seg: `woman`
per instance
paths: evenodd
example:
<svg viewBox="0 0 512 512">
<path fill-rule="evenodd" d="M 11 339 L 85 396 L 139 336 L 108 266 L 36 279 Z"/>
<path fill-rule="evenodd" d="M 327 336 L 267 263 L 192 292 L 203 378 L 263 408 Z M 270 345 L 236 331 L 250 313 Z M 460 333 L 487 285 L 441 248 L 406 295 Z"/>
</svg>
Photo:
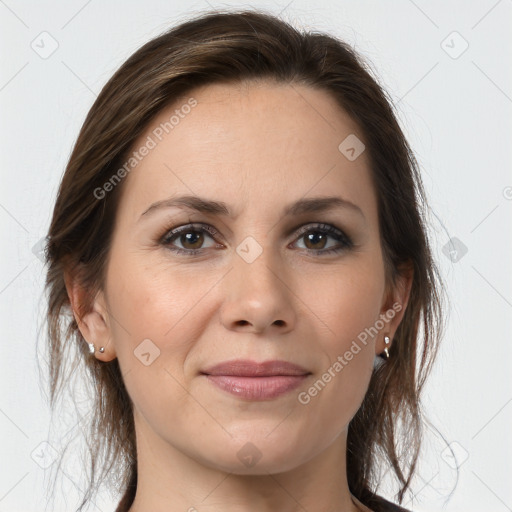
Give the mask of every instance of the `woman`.
<svg viewBox="0 0 512 512">
<path fill-rule="evenodd" d="M 52 405 L 64 381 L 63 370 L 70 337 L 78 347 L 77 362 L 87 368 L 96 393 L 91 426 L 91 483 L 79 510 L 91 499 L 102 454 L 104 458 L 98 481 L 117 475 L 123 495 L 116 512 L 221 510 L 274 511 L 394 511 L 407 510 L 377 495 L 380 469 L 390 467 L 398 485 L 398 503 L 402 503 L 416 469 L 421 437 L 420 392 L 436 355 L 442 322 L 439 279 L 427 238 L 423 215 L 426 204 L 417 165 L 383 90 L 348 45 L 328 35 L 300 32 L 266 12 L 211 12 L 179 25 L 135 51 L 103 88 L 83 125 L 60 186 L 48 238 L 49 343 L 54 357 L 50 359 Z"/>
</svg>

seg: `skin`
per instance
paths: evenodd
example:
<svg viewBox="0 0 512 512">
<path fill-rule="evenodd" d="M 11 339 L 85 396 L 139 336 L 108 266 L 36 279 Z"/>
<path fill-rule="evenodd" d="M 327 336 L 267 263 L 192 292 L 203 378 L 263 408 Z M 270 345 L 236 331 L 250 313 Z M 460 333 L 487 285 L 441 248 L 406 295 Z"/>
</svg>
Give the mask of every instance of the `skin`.
<svg viewBox="0 0 512 512">
<path fill-rule="evenodd" d="M 124 179 L 105 285 L 79 323 L 84 339 L 106 349 L 95 356 L 104 362 L 117 358 L 134 407 L 139 478 L 136 498 L 130 512 L 216 511 L 303 512 L 359 511 L 348 490 L 345 462 L 348 424 L 359 408 L 368 387 L 375 355 L 384 352 L 384 334 L 392 339 L 406 308 L 412 276 L 403 276 L 394 289 L 387 286 L 379 234 L 377 202 L 366 151 L 350 162 L 337 148 L 350 133 L 364 140 L 359 128 L 328 94 L 305 86 L 278 85 L 262 82 L 243 85 L 208 85 L 190 93 L 199 102 Z M 271 400 L 248 401 L 219 390 L 199 373 L 209 365 L 239 357 L 261 361 L 283 359 L 303 366 L 312 373 L 300 388 Z M 396 303 L 403 308 L 390 320 L 306 406 L 297 401 L 298 393 L 309 389 L 358 336 Z M 233 218 L 172 207 L 140 216 L 154 202 L 185 193 L 225 202 L 233 213 Z M 283 207 L 300 199 L 337 195 L 357 205 L 362 213 L 346 208 L 291 217 L 283 216 Z M 196 239 L 176 236 L 172 244 L 180 249 L 202 249 L 198 255 L 176 254 L 158 241 L 170 229 L 193 222 L 209 225 L 218 230 L 216 236 L 193 229 Z M 298 234 L 298 228 L 309 225 L 315 234 L 318 222 L 332 225 L 348 235 L 355 246 L 323 256 L 320 251 L 341 245 L 332 235 L 308 242 L 307 233 Z M 155 128 L 187 101 L 188 97 L 159 113 L 133 147 L 138 149 Z M 248 235 L 258 243 L 263 252 L 250 264 L 235 251 Z M 147 367 L 133 354 L 144 339 L 149 339 L 161 352 Z M 262 457 L 251 467 L 242 464 L 236 453 L 250 441 Z M 68 291 L 74 310 L 85 295 L 77 283 L 67 276 Z"/>
</svg>

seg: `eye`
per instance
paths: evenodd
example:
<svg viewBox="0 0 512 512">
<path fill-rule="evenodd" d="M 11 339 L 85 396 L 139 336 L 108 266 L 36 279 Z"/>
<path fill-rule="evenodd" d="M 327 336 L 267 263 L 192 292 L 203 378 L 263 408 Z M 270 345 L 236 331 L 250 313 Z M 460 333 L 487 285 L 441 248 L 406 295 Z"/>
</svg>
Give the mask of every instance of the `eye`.
<svg viewBox="0 0 512 512">
<path fill-rule="evenodd" d="M 321 255 L 335 253 L 352 248 L 354 244 L 350 238 L 342 231 L 328 224 L 318 224 L 314 226 L 306 226 L 300 229 L 298 241 L 305 240 L 305 245 L 304 249 L 319 256 Z M 326 248 L 329 238 L 336 240 L 338 243 L 333 246 Z"/>
<path fill-rule="evenodd" d="M 164 236 L 160 239 L 160 243 L 177 254 L 193 255 L 201 253 L 205 249 L 212 248 L 220 248 L 224 247 L 213 239 L 218 233 L 213 227 L 203 224 L 189 224 L 172 229 L 167 229 Z M 328 224 L 317 224 L 313 226 L 309 225 L 303 227 L 299 230 L 297 242 L 301 240 L 305 240 L 305 247 L 298 247 L 317 256 L 321 256 L 327 254 L 337 253 L 352 248 L 354 245 L 350 238 L 342 231 Z M 326 248 L 329 238 L 339 242 Z M 210 238 L 213 242 L 208 246 L 204 246 L 205 239 Z M 176 244 L 182 245 L 177 247 Z"/>
<path fill-rule="evenodd" d="M 201 252 L 205 247 L 203 246 L 205 237 L 213 239 L 212 237 L 217 235 L 217 231 L 209 225 L 194 225 L 190 224 L 170 230 L 159 242 L 178 254 L 185 254 L 192 255 Z M 216 243 L 214 243 L 208 247 L 223 247 Z M 183 247 L 173 247 L 176 242 L 180 243 Z"/>
</svg>

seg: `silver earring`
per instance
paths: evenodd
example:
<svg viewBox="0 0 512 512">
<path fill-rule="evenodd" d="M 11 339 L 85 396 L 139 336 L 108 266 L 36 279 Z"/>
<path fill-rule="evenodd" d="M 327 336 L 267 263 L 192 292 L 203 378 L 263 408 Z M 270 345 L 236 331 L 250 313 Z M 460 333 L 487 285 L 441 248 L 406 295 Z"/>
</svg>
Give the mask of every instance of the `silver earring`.
<svg viewBox="0 0 512 512">
<path fill-rule="evenodd" d="M 385 335 L 384 337 L 384 341 L 386 345 L 389 345 L 390 344 L 390 340 L 389 336 Z M 389 352 L 388 347 L 386 346 L 384 350 L 384 351 L 386 355 L 386 359 L 389 359 Z"/>
<path fill-rule="evenodd" d="M 96 350 L 95 347 L 96 346 L 92 343 L 89 343 L 89 352 L 92 354 L 94 354 Z M 100 353 L 104 353 L 105 349 L 104 347 L 100 347 L 99 350 Z"/>
</svg>

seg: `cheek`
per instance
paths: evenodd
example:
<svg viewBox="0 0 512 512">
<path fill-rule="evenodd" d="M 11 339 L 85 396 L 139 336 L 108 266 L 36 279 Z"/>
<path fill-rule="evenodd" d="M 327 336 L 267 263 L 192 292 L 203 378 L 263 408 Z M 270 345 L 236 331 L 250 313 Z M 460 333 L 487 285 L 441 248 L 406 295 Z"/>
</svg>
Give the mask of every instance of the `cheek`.
<svg viewBox="0 0 512 512">
<path fill-rule="evenodd" d="M 185 273 L 173 271 L 158 264 L 149 266 L 135 263 L 129 266 L 126 261 L 121 264 L 111 266 L 108 285 L 111 313 L 112 340 L 127 389 L 135 404 L 151 409 L 151 402 L 154 398 L 159 403 L 153 404 L 158 410 L 165 395 L 167 401 L 180 400 L 184 392 L 178 383 L 184 382 L 184 371 L 186 359 L 205 322 L 197 317 L 202 310 L 198 305 L 202 297 L 208 290 L 208 280 L 195 280 Z"/>
<path fill-rule="evenodd" d="M 177 331 L 181 332 L 190 322 L 184 321 L 210 287 L 208 277 L 199 280 L 190 273 L 165 264 L 161 259 L 154 259 L 155 264 L 148 264 L 152 257 L 135 254 L 131 260 L 127 258 L 116 265 L 112 265 L 108 283 L 112 314 L 118 339 L 130 338 L 131 342 L 136 343 L 139 338 L 149 338 L 153 337 L 161 343 L 166 343 L 165 340 L 175 336 Z"/>
<path fill-rule="evenodd" d="M 348 348 L 353 340 L 359 337 L 364 339 L 364 333 L 374 325 L 380 314 L 384 290 L 384 276 L 377 264 L 365 265 L 348 265 L 335 271 L 315 276 L 314 280 L 315 286 L 306 288 L 306 281 L 301 285 L 302 291 L 301 296 L 305 297 L 305 302 L 312 313 L 321 320 L 318 325 L 326 334 L 325 340 L 330 340 L 328 350 L 331 359 Z M 368 341 L 373 340 L 368 336 Z"/>
<path fill-rule="evenodd" d="M 115 344 L 116 353 L 127 390 L 136 408 L 145 419 L 160 415 L 159 424 L 171 426 L 179 431 L 179 425 L 187 422 L 190 411 L 183 409 L 178 420 L 173 413 L 187 398 L 187 392 L 183 386 L 185 379 L 184 370 L 186 358 L 204 326 L 204 320 L 198 317 L 201 311 L 197 306 L 211 285 L 202 280 L 195 280 L 189 275 L 164 268 L 160 265 L 146 266 L 133 264 L 129 270 L 126 262 L 113 268 L 109 276 L 109 293 L 112 322 L 112 338 Z"/>
<path fill-rule="evenodd" d="M 348 267 L 342 271 L 330 274 L 328 278 L 323 277 L 316 282 L 324 286 L 315 287 L 315 293 L 310 294 L 307 301 L 315 315 L 322 320 L 319 324 L 322 330 L 318 339 L 322 351 L 326 355 L 324 367 L 319 369 L 317 384 L 305 391 L 322 410 L 322 414 L 333 419 L 335 423 L 340 421 L 339 412 L 346 411 L 350 418 L 358 409 L 366 392 L 373 369 L 376 336 L 382 326 L 379 318 L 384 289 L 384 277 L 377 264 L 357 267 Z M 328 402 L 334 406 L 329 408 Z"/>
</svg>

